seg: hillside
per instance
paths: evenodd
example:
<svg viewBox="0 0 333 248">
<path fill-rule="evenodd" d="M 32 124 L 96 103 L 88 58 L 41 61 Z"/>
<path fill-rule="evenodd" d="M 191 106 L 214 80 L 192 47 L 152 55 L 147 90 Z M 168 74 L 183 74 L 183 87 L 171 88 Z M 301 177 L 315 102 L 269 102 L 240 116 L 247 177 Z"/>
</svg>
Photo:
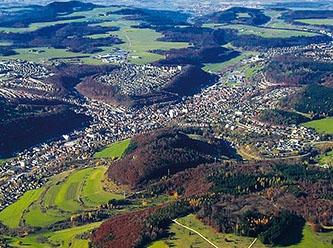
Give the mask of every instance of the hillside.
<svg viewBox="0 0 333 248">
<path fill-rule="evenodd" d="M 152 91 L 147 94 L 128 96 L 117 87 L 112 86 L 114 85 L 99 82 L 93 77 L 86 77 L 76 88 L 81 94 L 90 98 L 117 105 L 134 106 L 146 106 L 154 103 L 165 102 L 175 100 L 185 95 L 192 95 L 199 92 L 203 85 L 208 85 L 213 84 L 216 80 L 216 76 L 203 71 L 202 69 L 196 66 L 187 65 L 183 68 L 181 73 L 170 80 L 170 82 L 160 89 Z"/>
<path fill-rule="evenodd" d="M 157 195 L 177 195 L 174 200 L 157 207 L 147 207 L 145 212 L 140 211 L 129 214 L 122 214 L 112 217 L 91 235 L 93 248 L 103 244 L 103 247 L 113 247 L 117 244 L 123 244 L 124 236 L 121 230 L 125 230 L 129 237 L 123 247 L 142 247 L 155 240 L 172 236 L 168 231 L 173 219 L 192 213 L 206 225 L 211 226 L 218 232 L 229 233 L 236 233 L 241 236 L 257 237 L 264 244 L 288 246 L 298 244 L 302 238 L 302 230 L 306 221 L 312 223 L 315 231 L 323 230 L 324 226 L 332 226 L 332 194 L 333 190 L 331 185 L 332 175 L 331 171 L 310 166 L 298 165 L 284 161 L 241 163 L 230 161 L 220 164 L 206 164 L 180 172 L 170 177 L 148 185 L 146 192 L 140 193 L 142 197 L 154 199 Z M 286 240 L 285 236 L 293 229 L 293 240 Z"/>
<path fill-rule="evenodd" d="M 302 91 L 295 94 L 292 98 L 284 99 L 281 104 L 282 106 L 296 109 L 297 111 L 305 113 L 309 113 L 314 116 L 317 115 L 333 116 L 333 89 L 329 87 L 324 86 L 316 84 L 306 86 Z"/>
<path fill-rule="evenodd" d="M 146 183 L 150 180 L 155 180 L 184 170 L 188 168 L 195 167 L 200 164 L 213 161 L 214 157 L 225 155 L 232 156 L 222 140 L 211 140 L 209 143 L 193 139 L 179 130 L 173 129 L 164 129 L 156 132 L 137 136 L 132 139 L 129 146 L 125 152 L 124 158 L 112 164 L 109 168 L 107 173 L 110 179 L 114 180 L 122 184 L 127 184 L 134 188 L 141 184 Z"/>
<path fill-rule="evenodd" d="M 73 129 L 82 128 L 84 122 L 88 122 L 91 118 L 83 114 L 77 114 L 72 110 L 70 105 L 59 104 L 49 105 L 46 101 L 44 104 L 36 105 L 17 105 L 16 110 L 14 106 L 6 105 L 0 108 L 1 119 L 0 130 L 0 157 L 8 157 L 12 156 L 12 153 L 23 150 L 52 138 L 60 136 L 73 130 Z M 23 111 L 16 111 L 22 107 Z M 8 118 L 8 114 L 12 116 L 12 118 Z M 2 116 L 1 111 L 4 115 Z"/>
</svg>

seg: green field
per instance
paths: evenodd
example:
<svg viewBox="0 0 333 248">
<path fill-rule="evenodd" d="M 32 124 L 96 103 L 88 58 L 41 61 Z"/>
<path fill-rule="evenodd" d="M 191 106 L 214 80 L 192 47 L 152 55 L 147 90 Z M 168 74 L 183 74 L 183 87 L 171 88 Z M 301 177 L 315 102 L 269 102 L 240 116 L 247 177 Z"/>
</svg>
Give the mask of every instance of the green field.
<svg viewBox="0 0 333 248">
<path fill-rule="evenodd" d="M 20 221 L 24 211 L 35 201 L 39 198 L 43 191 L 42 187 L 41 189 L 32 190 L 25 193 L 18 201 L 6 208 L 2 211 L 0 213 L 0 221 L 4 224 L 11 228 L 15 228 L 19 226 Z"/>
<path fill-rule="evenodd" d="M 124 16 L 115 14 L 109 15 L 104 15 L 106 12 L 119 10 L 121 8 L 111 7 L 109 8 L 98 8 L 90 11 L 78 12 L 68 15 L 69 16 L 84 16 L 84 18 L 77 19 L 66 21 L 62 21 L 38 23 L 33 23 L 27 28 L 0 28 L 0 31 L 11 32 L 20 32 L 33 31 L 38 29 L 44 27 L 61 23 L 76 22 L 95 22 L 89 25 L 93 25 L 120 27 L 120 31 L 108 32 L 104 34 L 99 34 L 88 36 L 91 38 L 99 38 L 111 35 L 117 35 L 125 43 L 118 45 L 113 45 L 109 47 L 102 47 L 103 51 L 93 55 L 109 53 L 113 48 L 118 47 L 130 51 L 129 62 L 137 64 L 143 64 L 156 61 L 165 57 L 148 51 L 156 49 L 164 50 L 168 50 L 172 48 L 179 48 L 188 47 L 189 43 L 179 42 L 160 42 L 155 39 L 162 37 L 162 34 L 150 29 L 137 29 L 130 27 L 133 25 L 137 25 L 138 21 L 121 20 Z M 0 57 L 6 59 L 18 59 L 18 58 L 35 62 L 45 62 L 51 59 L 57 58 L 58 61 L 71 62 L 75 63 L 80 62 L 87 64 L 103 64 L 100 60 L 94 59 L 92 54 L 82 54 L 69 52 L 64 49 L 58 49 L 43 47 L 38 48 L 20 49 L 14 49 L 19 54 L 6 57 Z M 30 49 L 43 50 L 45 51 L 38 54 L 29 52 Z M 8 42 L 1 42 L 0 46 L 8 45 Z"/>
<path fill-rule="evenodd" d="M 30 235 L 24 238 L 13 238 L 9 237 L 10 243 L 13 247 L 28 247 L 41 248 L 62 247 L 83 248 L 88 248 L 88 244 L 89 240 L 85 239 L 79 239 L 75 237 L 76 235 L 86 233 L 84 232 L 89 232 L 94 229 L 100 226 L 101 222 L 97 222 L 86 225 L 58 231 L 54 232 L 48 232 L 40 234 L 36 234 Z M 38 243 L 37 238 L 42 236 L 42 237 L 48 238 L 48 243 Z M 21 245 L 18 245 L 18 242 L 21 242 Z"/>
<path fill-rule="evenodd" d="M 113 33 L 117 35 L 126 43 L 119 45 L 120 48 L 131 51 L 130 56 L 138 56 L 141 58 L 130 58 L 130 62 L 137 64 L 142 64 L 152 62 L 164 58 L 163 56 L 149 52 L 151 50 L 159 49 L 162 50 L 168 50 L 172 48 L 182 48 L 190 46 L 188 43 L 180 42 L 161 42 L 156 40 L 163 35 L 151 29 L 137 29 L 128 27 L 124 27 L 119 31 Z"/>
<path fill-rule="evenodd" d="M 333 235 L 333 233 L 332 232 L 324 233 L 317 233 L 313 232 L 313 228 L 309 225 L 305 225 L 302 232 L 303 237 L 300 243 L 295 245 L 288 246 L 288 248 L 307 248 L 311 247 L 318 248 L 332 248 L 333 244 L 331 243 Z"/>
<path fill-rule="evenodd" d="M 224 28 L 237 29 L 240 35 L 244 35 L 251 34 L 259 36 L 266 38 L 286 38 L 294 36 L 314 36 L 318 34 L 304 31 L 292 30 L 287 30 L 284 24 L 279 25 L 281 26 L 277 26 L 276 27 L 277 23 L 270 27 L 256 27 L 247 25 L 235 24 L 228 25 L 216 24 L 205 24 L 202 26 L 211 28 L 216 27 Z M 290 28 L 296 28 L 294 27 L 287 27 Z"/>
<path fill-rule="evenodd" d="M 300 22 L 313 25 L 328 25 L 333 26 L 333 19 L 332 19 L 326 18 L 328 19 L 300 19 L 296 21 Z"/>
<path fill-rule="evenodd" d="M 45 227 L 57 221 L 63 220 L 70 217 L 74 213 L 92 210 L 101 204 L 106 204 L 111 198 L 120 199 L 124 196 L 120 194 L 116 194 L 103 190 L 103 182 L 107 167 L 98 167 L 94 168 L 88 168 L 81 170 L 68 172 L 58 175 L 51 179 L 49 183 L 43 188 L 26 192 L 19 200 L 5 209 L 0 214 L 0 221 L 12 228 L 17 228 L 21 220 L 24 220 L 26 225 Z"/>
<path fill-rule="evenodd" d="M 205 64 L 205 65 L 202 70 L 216 72 L 220 72 L 227 68 L 228 67 L 232 66 L 237 65 L 244 59 L 248 58 L 250 56 L 254 56 L 258 54 L 259 53 L 253 52 L 244 52 L 239 55 L 239 56 L 227 61 L 220 63 L 213 63 L 215 64 L 209 63 Z M 230 46 L 223 46 L 228 48 Z"/>
<path fill-rule="evenodd" d="M 301 124 L 303 125 L 303 126 L 316 129 L 316 131 L 320 133 L 324 133 L 333 134 L 333 118 L 326 118 L 324 119 L 316 120 Z"/>
<path fill-rule="evenodd" d="M 257 66 L 247 69 L 245 74 L 246 78 L 250 78 L 257 72 L 263 68 L 259 66 Z"/>
<path fill-rule="evenodd" d="M 97 158 L 117 158 L 121 157 L 123 153 L 126 149 L 128 146 L 130 142 L 130 138 L 125 140 L 113 143 L 106 148 L 101 151 L 94 154 L 94 157 Z"/>
</svg>

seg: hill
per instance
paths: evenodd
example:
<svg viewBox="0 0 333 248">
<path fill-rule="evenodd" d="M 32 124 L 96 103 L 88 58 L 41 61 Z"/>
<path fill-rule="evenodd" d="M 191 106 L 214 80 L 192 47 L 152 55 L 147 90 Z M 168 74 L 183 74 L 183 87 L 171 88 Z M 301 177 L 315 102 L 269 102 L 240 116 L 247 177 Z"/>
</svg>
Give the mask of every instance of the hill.
<svg viewBox="0 0 333 248">
<path fill-rule="evenodd" d="M 332 116 L 333 114 L 333 89 L 328 87 L 323 86 L 318 84 L 313 84 L 307 86 L 302 90 L 294 95 L 292 98 L 284 99 L 281 104 L 282 106 L 296 109 L 297 111 L 305 113 L 310 113 L 311 115 Z"/>
<path fill-rule="evenodd" d="M 265 72 L 267 79 L 273 82 L 278 84 L 295 85 L 305 85 L 319 83 L 330 83 L 333 75 L 333 64 L 329 62 L 322 62 L 314 61 L 308 58 L 303 58 L 298 55 L 296 60 L 294 54 L 292 55 L 284 55 L 275 57 L 265 68 Z"/>
<path fill-rule="evenodd" d="M 332 225 L 332 187 L 331 183 L 332 177 L 331 171 L 311 166 L 298 165 L 284 161 L 241 163 L 228 161 L 223 163 L 215 164 L 205 164 L 179 172 L 156 183 L 149 184 L 146 191 L 142 191 L 142 197 L 156 197 L 157 195 L 172 194 L 175 200 L 157 207 L 147 207 L 146 211 L 141 211 L 113 216 L 92 234 L 92 246 L 114 247 L 118 244 L 123 244 L 125 229 L 127 234 L 126 245 L 121 247 L 142 247 L 154 240 L 172 236 L 168 231 L 173 219 L 181 217 L 194 212 L 198 219 L 220 232 L 227 233 L 236 233 L 242 236 L 258 237 L 263 244 L 279 245 L 286 246 L 294 245 L 300 242 L 302 238 L 302 230 L 306 221 L 312 223 L 316 230 Z M 285 241 L 284 236 L 293 229 L 294 241 Z"/>
<path fill-rule="evenodd" d="M 179 130 L 175 129 L 164 129 L 151 133 L 134 137 L 125 151 L 125 155 L 123 159 L 115 162 L 110 166 L 107 173 L 110 178 L 122 184 L 127 184 L 134 188 L 151 180 L 160 179 L 161 177 L 170 175 L 188 168 L 195 167 L 203 163 L 212 161 L 214 157 L 225 155 L 232 156 L 222 140 L 211 139 L 209 143 L 193 139 Z"/>
<path fill-rule="evenodd" d="M 281 110 L 276 109 L 272 110 L 273 109 L 266 109 L 268 110 L 263 110 L 260 115 L 259 118 L 261 122 L 266 122 L 277 125 L 282 125 L 286 126 L 293 125 L 298 125 L 305 122 L 309 121 L 310 119 L 304 116 L 297 113 Z"/>
</svg>

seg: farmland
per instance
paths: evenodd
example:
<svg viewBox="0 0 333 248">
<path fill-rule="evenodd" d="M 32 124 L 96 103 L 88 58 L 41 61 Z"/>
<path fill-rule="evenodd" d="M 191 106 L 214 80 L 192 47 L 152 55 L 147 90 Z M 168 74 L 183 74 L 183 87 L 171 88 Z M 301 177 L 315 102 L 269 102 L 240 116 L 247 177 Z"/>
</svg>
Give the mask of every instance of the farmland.
<svg viewBox="0 0 333 248">
<path fill-rule="evenodd" d="M 329 18 L 327 19 L 301 19 L 296 21 L 301 22 L 306 24 L 315 25 L 328 25 L 333 26 L 333 19 L 329 19 Z"/>
<path fill-rule="evenodd" d="M 93 209 L 101 204 L 105 204 L 109 200 L 113 198 L 118 199 L 122 198 L 122 195 L 110 193 L 103 190 L 102 181 L 104 178 L 104 174 L 107 168 L 105 167 L 98 167 L 94 168 L 89 168 L 78 171 L 72 171 L 61 174 L 54 177 L 50 181 L 45 187 L 37 190 L 29 191 L 24 195 L 15 203 L 10 206 L 0 213 L 0 220 L 11 228 L 17 228 L 20 222 L 24 220 L 27 225 L 44 227 L 58 221 L 66 219 L 72 214 L 88 210 Z"/>
<path fill-rule="evenodd" d="M 15 228 L 18 227 L 21 220 L 21 217 L 24 211 L 35 201 L 39 198 L 42 192 L 42 189 L 39 189 L 35 190 L 29 191 L 25 194 L 16 202 L 8 207 L 4 210 L 0 212 L 0 221 L 4 224 L 11 228 Z"/>
</svg>

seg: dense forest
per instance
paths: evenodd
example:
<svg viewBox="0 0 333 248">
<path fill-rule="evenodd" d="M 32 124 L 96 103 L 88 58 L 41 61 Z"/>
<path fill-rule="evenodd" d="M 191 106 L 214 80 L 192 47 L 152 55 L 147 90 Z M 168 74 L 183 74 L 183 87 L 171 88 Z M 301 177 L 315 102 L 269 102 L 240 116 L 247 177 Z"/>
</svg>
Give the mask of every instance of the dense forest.
<svg viewBox="0 0 333 248">
<path fill-rule="evenodd" d="M 91 10 L 97 7 L 102 7 L 97 5 L 89 3 L 83 3 L 79 1 L 71 1 L 67 2 L 53 2 L 45 6 L 39 6 L 37 5 L 29 6 L 30 8 L 25 9 L 18 12 L 6 12 L 5 18 L 0 18 L 0 26 L 4 27 L 27 28 L 30 24 L 40 22 L 45 22 L 62 21 L 82 18 L 82 16 L 70 17 L 66 16 L 74 12 L 81 11 L 86 11 Z"/>
<path fill-rule="evenodd" d="M 281 17 L 280 18 L 288 22 L 293 22 L 297 20 L 298 19 L 324 19 L 333 18 L 333 11 L 331 10 L 289 10 L 287 11 L 282 13 Z"/>
<path fill-rule="evenodd" d="M 121 214 L 111 218 L 92 234 L 92 247 L 113 247 L 122 243 L 124 236 L 120 230 L 117 223 L 121 223 L 121 230 L 125 230 L 130 238 L 126 241 L 127 247 L 142 247 L 152 241 L 171 235 L 168 231 L 171 220 L 194 212 L 200 220 L 220 232 L 229 233 L 235 232 L 239 235 L 258 237 L 262 243 L 273 245 L 289 245 L 296 244 L 281 237 L 292 230 L 295 237 L 292 242 L 300 242 L 305 221 L 312 223 L 317 231 L 333 224 L 332 220 L 333 214 L 331 210 L 333 196 L 332 171 L 308 165 L 300 165 L 280 160 L 282 161 L 240 163 L 233 161 L 226 161 L 219 164 L 207 163 L 180 171 L 163 179 L 148 185 L 146 198 L 153 192 L 153 195 L 173 195 L 177 192 L 178 198 L 172 202 L 158 207 L 149 208 L 145 211 L 128 214 Z M 127 167 L 132 167 L 125 158 L 138 159 L 135 155 L 140 144 L 132 142 L 123 160 Z M 159 142 L 165 146 L 175 146 L 173 135 L 166 140 L 160 137 Z M 147 143 L 151 136 L 141 139 L 143 144 Z M 109 168 L 114 168 L 114 162 Z M 151 142 L 152 146 L 158 145 Z M 154 148 L 150 151 L 153 155 Z M 131 223 L 136 223 L 135 228 Z"/>
<path fill-rule="evenodd" d="M 11 153 L 22 150 L 49 139 L 60 136 L 73 130 L 73 129 L 82 128 L 84 122 L 90 121 L 90 118 L 82 114 L 77 114 L 71 110 L 69 105 L 60 104 L 62 105 L 29 105 L 19 104 L 16 106 L 9 106 L 5 104 L 1 106 L 2 117 L 3 119 L 3 114 L 7 116 L 11 114 L 12 118 L 1 121 L 0 128 L 0 157 L 9 157 L 13 155 Z"/>
<path fill-rule="evenodd" d="M 315 61 L 297 56 L 296 60 L 294 55 L 283 55 L 275 57 L 265 68 L 264 71 L 267 79 L 277 84 L 283 84 L 295 86 L 302 85 L 324 83 L 331 81 L 333 76 L 333 64 L 329 62 L 321 62 Z"/>
<path fill-rule="evenodd" d="M 310 119 L 304 116 L 297 113 L 282 110 L 276 109 L 273 110 L 269 109 L 267 110 L 263 110 L 259 116 L 259 120 L 262 122 L 270 123 L 271 124 L 287 126 L 294 125 L 298 125 L 302 123 L 310 121 Z"/>
<path fill-rule="evenodd" d="M 68 49 L 68 51 L 79 53 L 94 53 L 102 51 L 100 47 L 123 43 L 120 39 L 110 34 L 109 37 L 95 39 L 89 38 L 86 36 L 97 34 L 103 34 L 110 31 L 117 31 L 119 27 L 113 27 L 89 26 L 89 24 L 84 22 L 75 22 L 73 23 L 58 24 L 40 28 L 35 31 L 20 33 L 4 32 L 0 32 L 1 36 L 0 40 L 13 42 L 11 43 L 13 44 L 2 48 L 2 55 L 6 55 L 11 50 L 17 48 L 44 47 L 52 47 L 58 49 Z"/>
<path fill-rule="evenodd" d="M 126 156 L 122 159 L 113 163 L 108 170 L 108 175 L 111 179 L 123 184 L 127 184 L 134 188 L 143 183 L 147 183 L 149 180 L 160 179 L 161 177 L 170 175 L 206 162 L 211 162 L 214 157 L 224 155 L 232 156 L 223 141 L 211 138 L 209 143 L 193 139 L 179 130 L 167 129 L 148 134 L 139 135 L 131 139 L 131 143 L 125 152 Z"/>
<path fill-rule="evenodd" d="M 256 26 L 258 25 L 262 25 L 270 21 L 270 17 L 265 15 L 262 10 L 258 9 L 249 8 L 241 7 L 233 7 L 224 11 L 216 12 L 212 14 L 206 15 L 202 17 L 198 17 L 196 21 L 200 22 L 217 23 L 230 23 L 237 24 L 252 25 Z M 244 13 L 248 14 L 248 17 L 240 17 L 239 15 L 240 13 Z"/>
<path fill-rule="evenodd" d="M 285 107 L 293 108 L 300 112 L 312 114 L 310 115 L 315 116 L 333 116 L 333 88 L 327 87 L 320 85 L 316 84 L 312 84 L 305 87 L 301 91 L 297 93 L 291 98 L 283 99 L 280 104 Z"/>
</svg>

